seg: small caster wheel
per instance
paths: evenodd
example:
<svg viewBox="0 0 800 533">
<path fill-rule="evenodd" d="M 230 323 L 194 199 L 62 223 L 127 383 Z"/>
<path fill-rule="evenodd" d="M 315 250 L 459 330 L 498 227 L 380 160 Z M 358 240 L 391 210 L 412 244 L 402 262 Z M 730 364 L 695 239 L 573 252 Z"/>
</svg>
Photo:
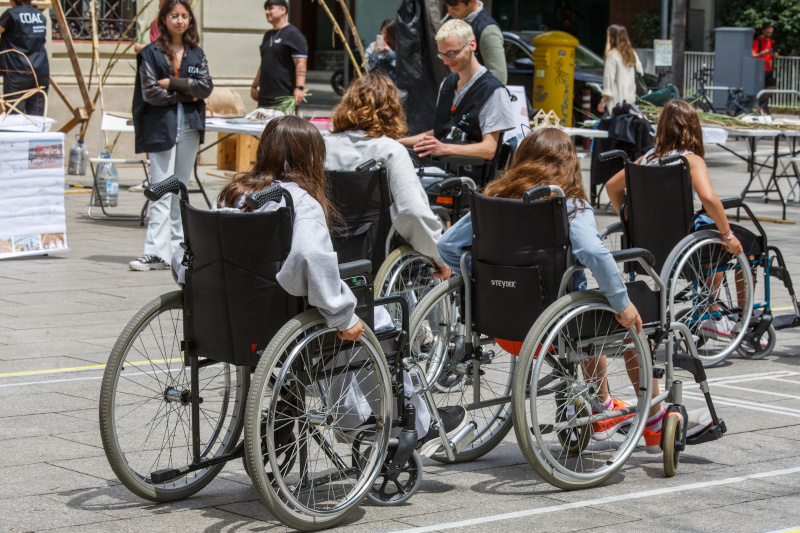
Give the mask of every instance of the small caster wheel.
<svg viewBox="0 0 800 533">
<path fill-rule="evenodd" d="M 742 356 L 749 359 L 761 359 L 770 354 L 773 350 L 776 344 L 776 330 L 771 324 L 767 330 L 762 336 L 760 342 L 748 341 L 746 338 L 737 349 Z M 763 341 L 766 340 L 765 345 L 761 346 L 761 341 Z"/>
<path fill-rule="evenodd" d="M 397 449 L 396 444 L 390 444 L 387 455 L 380 472 L 376 478 L 370 491 L 367 495 L 368 499 L 379 506 L 394 506 L 402 504 L 411 498 L 416 492 L 421 484 L 423 467 L 421 458 L 417 452 L 413 451 L 406 464 L 399 468 L 397 472 L 389 472 L 389 466 Z M 358 456 L 354 452 L 354 457 Z"/>
<path fill-rule="evenodd" d="M 672 477 L 676 475 L 680 459 L 680 455 L 683 444 L 681 439 L 682 435 L 682 428 L 681 417 L 677 412 L 669 413 L 662 430 L 663 467 L 667 477 Z"/>
<path fill-rule="evenodd" d="M 592 428 L 590 424 L 567 429 L 561 431 L 557 434 L 560 444 L 569 456 L 578 456 L 588 445 L 591 439 L 592 433 Z M 557 401 L 558 405 L 557 417 L 559 422 L 568 422 L 575 419 L 589 417 L 590 413 L 585 402 L 578 399 L 573 399 L 569 403 Z"/>
</svg>

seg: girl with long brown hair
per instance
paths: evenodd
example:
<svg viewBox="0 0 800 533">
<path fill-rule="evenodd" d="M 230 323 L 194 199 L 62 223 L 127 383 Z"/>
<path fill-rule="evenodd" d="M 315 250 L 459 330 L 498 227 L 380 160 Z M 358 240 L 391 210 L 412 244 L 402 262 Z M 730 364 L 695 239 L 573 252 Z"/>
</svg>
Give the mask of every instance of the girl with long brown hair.
<svg viewBox="0 0 800 533">
<path fill-rule="evenodd" d="M 396 139 L 404 136 L 407 131 L 404 111 L 395 85 L 389 78 L 379 72 L 370 72 L 352 83 L 340 102 L 334 109 L 332 134 L 324 135 L 327 151 L 325 169 L 332 171 L 351 171 L 369 159 L 384 159 L 393 202 L 390 214 L 393 225 L 398 233 L 417 251 L 431 258 L 441 268 L 434 276 L 447 279 L 450 273 L 438 253 L 436 244 L 441 235 L 442 228 L 438 218 L 432 213 L 427 196 L 421 184 L 407 150 Z"/>
<path fill-rule="evenodd" d="M 151 165 L 151 183 L 157 183 L 174 175 L 187 185 L 193 169 L 199 144 L 203 142 L 205 126 L 205 99 L 212 93 L 213 85 L 204 53 L 198 45 L 199 39 L 195 21 L 189 0 L 165 0 L 162 5 L 157 19 L 160 36 L 156 41 L 146 46 L 137 56 L 137 72 L 133 101 L 133 117 L 136 153 L 148 153 Z M 177 251 L 183 238 L 178 196 L 168 195 L 151 204 L 143 255 L 129 263 L 129 269 L 141 271 L 166 269 L 166 261 Z"/>
<path fill-rule="evenodd" d="M 598 111 L 602 113 L 607 109 L 611 111 L 615 105 L 624 101 L 633 105 L 637 99 L 635 74 L 643 75 L 643 68 L 639 59 L 630 42 L 627 31 L 624 26 L 614 24 L 608 27 L 605 54 L 604 74 L 602 100 L 598 106 Z"/>
<path fill-rule="evenodd" d="M 244 202 L 249 194 L 264 189 L 277 182 L 292 196 L 295 213 L 291 250 L 276 278 L 283 289 L 295 296 L 307 297 L 310 305 L 318 308 L 328 326 L 339 330 L 338 336 L 345 340 L 359 340 L 364 326 L 355 314 L 356 298 L 339 276 L 337 255 L 333 248 L 327 222 L 336 216 L 329 206 L 324 179 L 325 145 L 318 130 L 307 121 L 292 115 L 288 115 L 269 121 L 258 144 L 256 162 L 252 170 L 223 188 L 214 206 L 216 210 L 252 211 Z M 257 211 L 277 210 L 279 204 L 270 201 Z M 177 253 L 173 258 L 173 268 L 179 258 Z"/>
</svg>

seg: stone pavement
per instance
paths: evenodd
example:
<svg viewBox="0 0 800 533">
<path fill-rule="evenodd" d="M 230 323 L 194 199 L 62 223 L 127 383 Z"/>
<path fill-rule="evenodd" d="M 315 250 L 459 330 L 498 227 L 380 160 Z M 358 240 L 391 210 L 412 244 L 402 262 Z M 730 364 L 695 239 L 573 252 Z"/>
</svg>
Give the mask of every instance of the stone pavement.
<svg viewBox="0 0 800 533">
<path fill-rule="evenodd" d="M 45 257 L 0 261 L 0 445 L 6 451 L 0 455 L 0 531 L 86 532 L 176 530 L 217 532 L 285 530 L 264 509 L 238 460 L 226 466 L 218 478 L 196 496 L 173 504 L 153 504 L 135 497 L 119 484 L 108 465 L 100 442 L 97 410 L 102 367 L 120 331 L 139 308 L 159 294 L 176 289 L 168 272 L 129 272 L 127 262 L 142 252 L 144 229 L 133 222 L 91 221 L 85 216 L 88 194 L 66 195 L 68 241 L 72 251 Z M 615 478 L 595 490 L 563 492 L 541 481 L 526 463 L 511 433 L 499 447 L 477 462 L 447 467 L 428 460 L 421 489 L 407 504 L 390 509 L 364 503 L 345 526 L 348 531 L 446 530 L 559 531 L 594 529 L 602 531 L 768 531 L 800 525 L 800 361 L 800 331 L 783 330 L 773 355 L 756 362 L 736 356 L 709 372 L 718 409 L 730 431 L 722 440 L 687 449 L 676 477 L 665 479 L 660 457 L 637 452 Z M 745 165 L 716 147 L 707 156 L 714 184 L 721 197 L 738 195 L 745 183 Z M 786 255 L 795 283 L 800 284 L 800 231 L 798 225 L 764 223 L 772 242 Z M 139 194 L 121 192 L 119 212 L 138 212 L 143 198 Z M 754 199 L 749 202 L 759 216 L 779 218 L 779 206 Z M 790 304 L 782 287 L 773 285 L 775 307 Z M 123 171 L 123 184 L 134 185 L 141 177 L 133 171 Z M 601 228 L 615 220 L 602 210 L 597 217 Z M 800 208 L 792 207 L 787 214 L 792 221 L 800 222 Z M 224 181 L 208 177 L 207 185 L 218 190 Z M 686 396 L 687 408 L 700 407 L 697 398 Z M 67 183 L 89 183 L 88 179 L 68 177 Z M 193 204 L 200 205 L 200 195 L 192 195 Z"/>
</svg>

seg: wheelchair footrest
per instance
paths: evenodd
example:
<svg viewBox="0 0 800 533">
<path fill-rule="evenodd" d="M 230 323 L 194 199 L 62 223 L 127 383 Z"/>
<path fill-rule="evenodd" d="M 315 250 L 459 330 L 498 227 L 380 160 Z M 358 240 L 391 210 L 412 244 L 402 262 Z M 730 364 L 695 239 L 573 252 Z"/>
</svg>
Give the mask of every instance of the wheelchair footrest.
<svg viewBox="0 0 800 533">
<path fill-rule="evenodd" d="M 727 430 L 724 420 L 720 417 L 719 424 L 713 424 L 699 433 L 687 438 L 687 445 L 695 445 L 716 440 L 722 437 Z"/>
<path fill-rule="evenodd" d="M 162 484 L 173 480 L 191 471 L 190 467 L 186 466 L 186 467 L 159 470 L 151 473 L 150 477 L 153 484 Z"/>
<path fill-rule="evenodd" d="M 778 315 L 773 317 L 772 323 L 773 327 L 777 330 L 792 328 L 800 326 L 800 316 L 793 314 L 786 314 L 782 315 Z"/>
</svg>

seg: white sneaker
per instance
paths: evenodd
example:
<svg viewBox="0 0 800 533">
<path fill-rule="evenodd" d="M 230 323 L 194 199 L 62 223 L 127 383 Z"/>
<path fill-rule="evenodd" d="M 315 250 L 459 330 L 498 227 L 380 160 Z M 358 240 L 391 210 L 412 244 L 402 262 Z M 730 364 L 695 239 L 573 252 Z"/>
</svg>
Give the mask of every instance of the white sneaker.
<svg viewBox="0 0 800 533">
<path fill-rule="evenodd" d="M 459 432 L 468 422 L 466 415 L 466 411 L 461 405 L 438 408 L 442 424 L 449 440 Z M 417 451 L 420 457 L 424 460 L 436 454 L 443 446 L 441 440 L 440 434 L 438 430 L 431 427 L 426 435 L 419 439 L 417 446 Z"/>
<path fill-rule="evenodd" d="M 142 192 L 149 186 L 149 182 L 150 181 L 146 180 L 140 184 L 129 187 L 128 190 L 130 192 Z"/>
<path fill-rule="evenodd" d="M 702 322 L 701 326 L 701 330 L 725 337 L 730 337 L 734 329 L 736 324 L 726 316 L 723 316 L 720 320 L 712 319 L 707 319 Z"/>
<path fill-rule="evenodd" d="M 712 425 L 713 420 L 707 407 L 703 407 L 692 411 L 688 411 L 687 437 L 690 437 L 699 433 Z"/>
<path fill-rule="evenodd" d="M 162 270 L 166 268 L 166 264 L 164 260 L 157 256 L 148 254 L 145 254 L 130 262 L 129 263 L 129 269 L 137 271 Z"/>
</svg>

